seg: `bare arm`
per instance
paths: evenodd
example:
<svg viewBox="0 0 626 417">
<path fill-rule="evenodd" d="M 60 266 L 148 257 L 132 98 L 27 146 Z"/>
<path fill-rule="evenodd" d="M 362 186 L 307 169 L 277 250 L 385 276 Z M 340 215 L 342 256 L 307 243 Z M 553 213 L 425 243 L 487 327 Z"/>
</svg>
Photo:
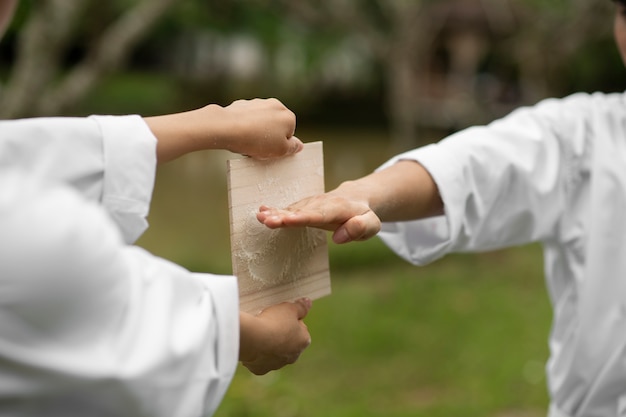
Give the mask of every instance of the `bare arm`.
<svg viewBox="0 0 626 417">
<path fill-rule="evenodd" d="M 387 168 L 357 180 L 343 183 L 335 191 L 357 199 L 359 195 L 366 196 L 368 205 L 382 221 L 398 221 L 411 220 L 443 214 L 443 205 L 436 185 L 427 170 L 420 164 L 414 161 L 402 160 Z"/>
<path fill-rule="evenodd" d="M 332 239 L 337 243 L 344 243 L 352 241 L 369 239 L 378 233 L 381 221 L 400 221 L 418 219 L 443 214 L 443 204 L 436 185 L 430 175 L 423 166 L 416 162 L 405 160 L 397 163 L 385 169 L 353 181 L 347 181 L 328 193 L 308 198 L 295 203 L 284 209 L 273 208 L 262 206 L 257 216 L 258 220 L 270 228 L 304 226 L 318 227 L 335 232 Z"/>
<path fill-rule="evenodd" d="M 157 139 L 157 159 L 159 163 L 168 162 L 190 152 L 208 149 L 222 149 L 251 156 L 260 159 L 284 156 L 300 151 L 302 147 L 301 141 L 293 136 L 296 125 L 296 116 L 279 101 L 275 99 L 256 99 L 252 100 L 239 100 L 225 107 L 213 104 L 194 110 L 174 114 L 143 118 Z"/>
</svg>

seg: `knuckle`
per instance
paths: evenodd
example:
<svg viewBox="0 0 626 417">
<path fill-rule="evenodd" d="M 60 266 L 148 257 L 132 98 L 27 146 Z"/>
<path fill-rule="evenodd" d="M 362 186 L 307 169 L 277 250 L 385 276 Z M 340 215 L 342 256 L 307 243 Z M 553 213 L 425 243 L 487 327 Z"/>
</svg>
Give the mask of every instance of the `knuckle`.
<svg viewBox="0 0 626 417">
<path fill-rule="evenodd" d="M 294 353 L 296 354 L 289 355 L 289 356 L 285 358 L 285 362 L 288 364 L 291 364 L 296 363 L 300 356 L 300 353 Z"/>
</svg>

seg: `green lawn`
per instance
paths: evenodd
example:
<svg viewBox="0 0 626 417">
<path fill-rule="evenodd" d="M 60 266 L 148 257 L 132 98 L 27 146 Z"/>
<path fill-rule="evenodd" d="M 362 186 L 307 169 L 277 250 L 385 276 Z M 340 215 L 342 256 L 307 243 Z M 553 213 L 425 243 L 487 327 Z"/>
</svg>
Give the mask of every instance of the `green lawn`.
<svg viewBox="0 0 626 417">
<path fill-rule="evenodd" d="M 543 282 L 540 247 L 533 246 L 480 255 L 454 255 L 425 267 L 414 267 L 397 258 L 378 240 L 341 246 L 331 245 L 330 250 L 333 295 L 315 302 L 307 321 L 314 341 L 297 364 L 262 377 L 256 377 L 241 368 L 216 415 L 226 417 L 332 417 L 459 416 L 536 417 L 545 415 L 547 399 L 543 368 L 547 355 L 547 341 L 551 313 Z M 165 166 L 159 173 L 150 220 L 152 227 L 139 243 L 157 254 L 181 263 L 192 270 L 230 273 L 225 168 L 225 159 L 233 156 L 226 153 L 200 153 Z M 369 132 L 353 132 L 353 141 L 336 140 L 346 132 L 305 132 L 300 135 L 305 141 L 324 139 L 328 188 L 342 180 L 367 173 L 383 160 L 384 148 Z M 353 157 L 356 146 L 363 157 Z"/>
<path fill-rule="evenodd" d="M 454 256 L 427 267 L 417 268 L 392 259 L 380 259 L 357 266 L 332 268 L 333 295 L 316 302 L 307 322 L 313 337 L 313 344 L 296 365 L 263 377 L 255 377 L 241 369 L 217 415 L 224 416 L 299 416 L 356 416 L 544 416 L 547 402 L 543 365 L 547 357 L 546 342 L 550 313 L 542 282 L 538 247 L 477 256 L 473 255 Z M 341 251 L 386 251 L 376 240 L 366 248 L 344 247 Z"/>
</svg>

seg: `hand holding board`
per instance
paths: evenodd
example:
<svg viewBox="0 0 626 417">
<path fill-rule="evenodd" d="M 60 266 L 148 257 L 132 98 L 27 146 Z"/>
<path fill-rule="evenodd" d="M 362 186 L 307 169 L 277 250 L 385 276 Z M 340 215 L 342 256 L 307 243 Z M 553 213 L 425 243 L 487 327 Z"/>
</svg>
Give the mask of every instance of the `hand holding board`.
<svg viewBox="0 0 626 417">
<path fill-rule="evenodd" d="M 285 158 L 261 161 L 250 158 L 228 160 L 228 187 L 233 274 L 239 278 L 240 310 L 254 314 L 271 305 L 285 301 L 291 301 L 304 296 L 314 299 L 330 294 L 330 281 L 326 231 L 310 228 L 294 228 L 270 229 L 257 221 L 256 214 L 261 204 L 277 207 L 284 207 L 303 198 L 324 192 L 323 150 L 321 141 L 306 144 L 300 153 Z"/>
</svg>

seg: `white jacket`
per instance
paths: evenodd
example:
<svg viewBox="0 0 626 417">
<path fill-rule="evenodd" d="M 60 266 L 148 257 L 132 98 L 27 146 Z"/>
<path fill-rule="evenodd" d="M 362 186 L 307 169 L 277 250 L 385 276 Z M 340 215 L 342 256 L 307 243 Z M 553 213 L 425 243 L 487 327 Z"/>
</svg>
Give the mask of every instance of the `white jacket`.
<svg viewBox="0 0 626 417">
<path fill-rule="evenodd" d="M 136 416 L 195 417 L 211 415 L 222 398 L 236 368 L 239 338 L 237 285 L 234 277 L 192 273 L 130 244 L 145 230 L 156 165 L 155 138 L 139 116 L 114 117 L 48 118 L 0 122 L 0 416 Z"/>
<path fill-rule="evenodd" d="M 554 310 L 554 320 L 550 340 L 551 357 L 547 366 L 549 388 L 552 399 L 552 415 L 583 417 L 626 417 L 626 94 L 577 94 L 561 100 L 546 100 L 533 107 L 519 109 L 508 116 L 485 127 L 470 128 L 440 142 L 394 157 L 388 165 L 400 159 L 416 159 L 429 171 L 439 188 L 445 207 L 445 216 L 418 221 L 385 224 L 380 235 L 386 243 L 403 257 L 417 264 L 427 263 L 451 252 L 488 250 L 539 241 L 543 244 L 547 284 Z"/>
</svg>

